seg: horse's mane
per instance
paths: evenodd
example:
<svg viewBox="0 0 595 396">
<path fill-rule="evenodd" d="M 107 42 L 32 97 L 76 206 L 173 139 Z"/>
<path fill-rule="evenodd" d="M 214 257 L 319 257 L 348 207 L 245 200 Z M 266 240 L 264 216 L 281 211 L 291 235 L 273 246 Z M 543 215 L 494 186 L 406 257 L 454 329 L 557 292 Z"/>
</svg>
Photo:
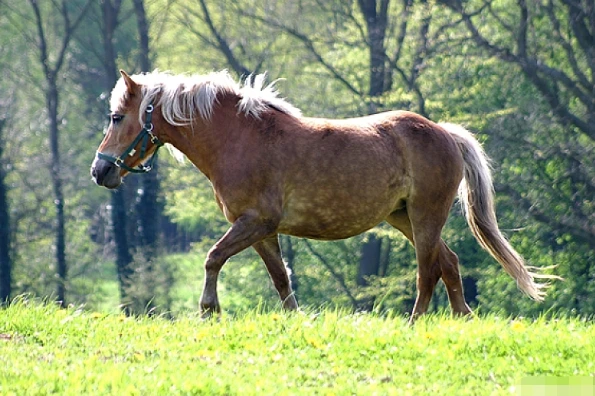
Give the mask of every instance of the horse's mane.
<svg viewBox="0 0 595 396">
<path fill-rule="evenodd" d="M 159 104 L 162 108 L 162 113 L 167 122 L 173 125 L 186 125 L 191 124 L 195 113 L 205 120 L 209 120 L 219 96 L 223 94 L 233 94 L 240 98 L 237 104 L 238 112 L 258 119 L 267 108 L 273 108 L 284 113 L 297 117 L 301 115 L 301 111 L 283 99 L 278 97 L 278 93 L 274 86 L 275 82 L 265 85 L 266 74 L 250 75 L 242 81 L 237 82 L 224 70 L 203 75 L 176 75 L 165 72 L 156 71 L 149 73 L 133 75 L 132 79 L 142 86 L 142 99 L 139 111 L 139 120 L 142 124 L 142 117 L 147 106 L 160 94 Z M 112 92 L 111 103 L 112 110 L 116 110 L 123 100 L 126 89 L 123 79 L 120 79 Z"/>
</svg>

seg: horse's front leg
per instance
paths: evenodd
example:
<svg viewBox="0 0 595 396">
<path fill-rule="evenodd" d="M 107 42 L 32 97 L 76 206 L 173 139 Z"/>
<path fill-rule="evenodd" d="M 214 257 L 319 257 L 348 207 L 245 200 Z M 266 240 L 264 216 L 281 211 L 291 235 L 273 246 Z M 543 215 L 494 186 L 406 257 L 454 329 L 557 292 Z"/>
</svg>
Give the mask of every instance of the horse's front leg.
<svg viewBox="0 0 595 396">
<path fill-rule="evenodd" d="M 205 278 L 203 290 L 200 302 L 201 313 L 203 317 L 208 317 L 215 313 L 220 313 L 220 307 L 217 294 L 217 283 L 219 272 L 227 259 L 275 232 L 274 228 L 271 221 L 263 221 L 258 216 L 244 215 L 237 219 L 226 233 L 209 251 L 205 263 Z"/>
<path fill-rule="evenodd" d="M 282 257 L 277 234 L 276 234 L 256 243 L 253 246 L 264 262 L 268 272 L 281 300 L 284 309 L 289 310 L 298 310 L 298 304 L 292 289 L 288 270 Z"/>
</svg>

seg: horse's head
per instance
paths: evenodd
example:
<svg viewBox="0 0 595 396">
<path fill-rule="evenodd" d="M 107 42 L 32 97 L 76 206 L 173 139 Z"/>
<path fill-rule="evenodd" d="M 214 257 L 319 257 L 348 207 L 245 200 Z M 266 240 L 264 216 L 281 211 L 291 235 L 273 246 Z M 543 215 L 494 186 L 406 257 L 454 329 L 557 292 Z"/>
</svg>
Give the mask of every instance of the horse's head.
<svg viewBox="0 0 595 396">
<path fill-rule="evenodd" d="M 153 124 L 152 117 L 153 103 L 144 104 L 142 100 L 142 88 L 129 76 L 121 70 L 122 77 L 112 93 L 111 104 L 110 122 L 104 138 L 99 147 L 91 168 L 91 174 L 96 184 L 111 189 L 118 187 L 121 183 L 122 178 L 129 172 L 138 173 L 148 172 L 151 168 L 153 156 L 157 149 L 163 144 L 153 132 Z"/>
</svg>

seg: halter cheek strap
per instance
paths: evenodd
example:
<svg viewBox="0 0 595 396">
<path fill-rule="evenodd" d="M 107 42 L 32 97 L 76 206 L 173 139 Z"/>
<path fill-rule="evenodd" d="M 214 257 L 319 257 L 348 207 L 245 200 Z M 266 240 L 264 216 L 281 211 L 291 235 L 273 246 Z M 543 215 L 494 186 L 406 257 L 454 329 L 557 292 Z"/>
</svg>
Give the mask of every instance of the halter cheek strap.
<svg viewBox="0 0 595 396">
<path fill-rule="evenodd" d="M 109 162 L 132 173 L 146 173 L 151 170 L 158 150 L 163 144 L 152 131 L 153 131 L 154 127 L 151 121 L 154 108 L 152 103 L 147 106 L 145 113 L 145 124 L 135 139 L 121 155 L 116 157 L 105 154 L 98 151 L 96 154 L 98 158 Z M 123 158 L 127 156 L 133 156 L 136 152 L 135 147 L 141 142 L 140 155 L 141 160 L 145 157 L 147 147 L 149 141 L 156 146 L 155 152 L 146 164 L 140 164 L 136 167 L 131 167 L 125 164 Z"/>
</svg>

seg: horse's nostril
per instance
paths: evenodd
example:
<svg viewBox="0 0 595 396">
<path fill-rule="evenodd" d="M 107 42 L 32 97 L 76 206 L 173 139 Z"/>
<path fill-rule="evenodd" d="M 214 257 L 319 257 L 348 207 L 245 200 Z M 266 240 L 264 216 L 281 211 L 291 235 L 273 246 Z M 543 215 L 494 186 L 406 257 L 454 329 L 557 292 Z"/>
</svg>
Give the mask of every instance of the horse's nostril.
<svg viewBox="0 0 595 396">
<path fill-rule="evenodd" d="M 101 185 L 102 183 L 103 175 L 102 168 L 97 166 L 98 165 L 94 164 L 93 165 L 90 172 L 93 180 L 96 184 Z"/>
<path fill-rule="evenodd" d="M 99 184 L 99 173 L 96 166 L 93 166 L 91 169 L 91 174 L 92 178 L 95 182 Z"/>
<path fill-rule="evenodd" d="M 95 160 L 90 169 L 90 173 L 95 184 L 111 189 L 115 188 L 119 186 L 121 182 L 121 178 L 119 172 L 120 168 L 117 167 L 111 163 L 101 160 Z"/>
</svg>

